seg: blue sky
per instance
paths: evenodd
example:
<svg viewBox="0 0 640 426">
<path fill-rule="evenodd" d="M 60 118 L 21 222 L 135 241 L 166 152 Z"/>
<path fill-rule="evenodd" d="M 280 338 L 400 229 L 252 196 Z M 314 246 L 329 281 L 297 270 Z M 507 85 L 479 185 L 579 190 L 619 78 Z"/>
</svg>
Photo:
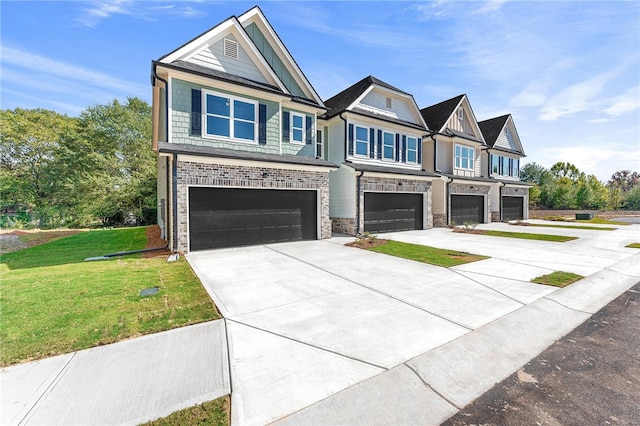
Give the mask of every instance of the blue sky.
<svg viewBox="0 0 640 426">
<path fill-rule="evenodd" d="M 258 4 L 323 100 L 371 74 L 413 95 L 421 109 L 466 92 L 478 121 L 511 112 L 527 155 L 524 163 L 533 161 L 548 167 L 558 161 L 568 161 L 605 182 L 616 169 L 640 170 L 640 1 L 575 2 L 491 1 L 377 2 L 247 2 L 105 0 L 101 1 L 1 1 L 0 6 L 1 108 L 45 108 L 75 116 L 86 107 L 133 95 L 151 102 L 150 63 L 232 15 L 239 15 Z"/>
</svg>

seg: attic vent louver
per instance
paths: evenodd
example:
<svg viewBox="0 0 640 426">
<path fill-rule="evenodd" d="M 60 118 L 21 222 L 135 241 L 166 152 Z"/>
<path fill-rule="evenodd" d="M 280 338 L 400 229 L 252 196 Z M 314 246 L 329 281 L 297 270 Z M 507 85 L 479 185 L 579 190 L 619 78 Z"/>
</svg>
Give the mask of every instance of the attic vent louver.
<svg viewBox="0 0 640 426">
<path fill-rule="evenodd" d="M 224 38 L 224 55 L 231 58 L 236 59 L 238 59 L 238 44 L 236 41 L 226 38 Z"/>
</svg>

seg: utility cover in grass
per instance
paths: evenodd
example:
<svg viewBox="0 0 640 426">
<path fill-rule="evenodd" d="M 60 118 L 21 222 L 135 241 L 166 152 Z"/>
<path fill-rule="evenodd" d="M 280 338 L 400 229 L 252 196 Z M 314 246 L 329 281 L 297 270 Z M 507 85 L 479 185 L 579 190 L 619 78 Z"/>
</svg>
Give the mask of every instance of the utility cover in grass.
<svg viewBox="0 0 640 426">
<path fill-rule="evenodd" d="M 156 295 L 159 291 L 159 287 L 152 287 L 150 288 L 146 288 L 140 291 L 140 296 L 144 297 L 147 296 Z"/>
</svg>

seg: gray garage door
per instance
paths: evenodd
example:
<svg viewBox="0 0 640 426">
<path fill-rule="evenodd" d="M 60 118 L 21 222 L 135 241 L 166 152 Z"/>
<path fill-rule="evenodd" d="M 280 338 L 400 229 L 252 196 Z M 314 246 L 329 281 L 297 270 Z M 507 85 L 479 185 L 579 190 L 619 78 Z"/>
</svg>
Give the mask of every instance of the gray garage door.
<svg viewBox="0 0 640 426">
<path fill-rule="evenodd" d="M 514 197 L 502 196 L 502 221 L 519 220 L 523 219 L 523 205 L 524 197 Z"/>
<path fill-rule="evenodd" d="M 189 228 L 190 250 L 194 250 L 301 240 L 311 240 L 317 238 L 317 191 L 299 191 L 258 189 L 204 188 L 189 188 Z"/>
<path fill-rule="evenodd" d="M 484 223 L 484 197 L 475 195 L 451 195 L 451 220 L 455 222 L 456 225 L 462 225 L 466 222 L 479 223 Z"/>
<path fill-rule="evenodd" d="M 409 230 L 423 229 L 423 194 L 391 193 L 381 193 L 365 192 L 364 197 L 364 231 L 376 233 Z"/>
</svg>

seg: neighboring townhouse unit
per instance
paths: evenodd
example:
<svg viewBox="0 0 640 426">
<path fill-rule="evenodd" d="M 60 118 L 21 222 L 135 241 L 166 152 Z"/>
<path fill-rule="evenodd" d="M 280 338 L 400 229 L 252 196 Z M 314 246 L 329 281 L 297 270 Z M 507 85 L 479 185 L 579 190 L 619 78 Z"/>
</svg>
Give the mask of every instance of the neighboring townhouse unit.
<svg viewBox="0 0 640 426">
<path fill-rule="evenodd" d="M 434 226 L 462 225 L 466 222 L 487 223 L 491 221 L 491 187 L 497 183 L 482 170 L 481 153 L 487 146 L 466 95 L 462 94 L 456 97 L 428 107 L 420 111 L 431 133 L 423 139 L 424 160 L 423 164 L 426 171 L 438 174 L 441 178 L 433 181 L 432 192 L 432 206 Z"/>
<path fill-rule="evenodd" d="M 329 172 L 338 168 L 316 155 L 323 141 L 316 138 L 317 116 L 327 111 L 323 103 L 259 8 L 255 7 L 242 15 L 228 19 L 152 63 L 153 103 L 153 148 L 158 154 L 158 222 L 172 249 L 183 252 L 219 247 L 307 239 L 329 238 L 332 234 L 329 214 Z"/>
<path fill-rule="evenodd" d="M 365 232 L 374 233 L 403 230 L 427 229 L 432 227 L 431 204 L 431 181 L 436 175 L 422 170 L 422 152 L 421 139 L 428 129 L 412 96 L 370 75 L 324 102 L 329 111 L 320 119 L 321 131 L 327 142 L 327 159 L 333 163 L 340 165 L 340 169 L 330 174 L 330 214 L 334 231 L 353 235 Z"/>
<path fill-rule="evenodd" d="M 530 185 L 520 181 L 520 160 L 525 154 L 511 114 L 501 116 L 483 121 L 478 123 L 489 149 L 482 151 L 482 166 L 485 171 L 486 175 L 497 180 L 491 192 L 491 221 L 499 221 L 518 220 L 528 218 L 528 194 Z"/>
</svg>

